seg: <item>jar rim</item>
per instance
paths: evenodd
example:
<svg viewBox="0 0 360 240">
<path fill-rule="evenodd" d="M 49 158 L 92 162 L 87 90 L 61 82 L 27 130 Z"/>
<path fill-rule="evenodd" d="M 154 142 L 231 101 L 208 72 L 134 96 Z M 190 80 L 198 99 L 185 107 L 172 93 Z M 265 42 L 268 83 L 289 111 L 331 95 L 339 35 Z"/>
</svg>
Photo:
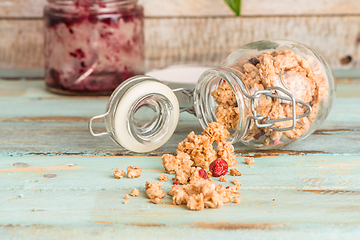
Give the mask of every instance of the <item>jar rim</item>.
<svg viewBox="0 0 360 240">
<path fill-rule="evenodd" d="M 214 110 L 217 106 L 217 104 L 213 98 L 210 93 L 216 88 L 213 88 L 223 80 L 227 82 L 230 86 L 235 94 L 236 100 L 238 105 L 239 113 L 239 118 L 237 127 L 234 131 L 230 133 L 229 141 L 232 143 L 238 142 L 244 135 L 246 131 L 245 127 L 246 111 L 245 95 L 243 93 L 247 91 L 240 77 L 234 72 L 230 69 L 222 68 L 214 68 L 206 71 L 201 75 L 195 89 L 194 94 L 194 106 L 196 114 L 198 118 L 199 122 L 203 129 L 205 129 L 209 123 L 218 121 Z"/>
<path fill-rule="evenodd" d="M 115 143 L 129 150 L 136 152 L 148 152 L 157 149 L 167 142 L 175 130 L 179 119 L 179 106 L 177 98 L 171 89 L 159 80 L 145 75 L 139 75 L 128 79 L 118 86 L 111 95 L 104 115 L 107 132 Z M 149 115 L 149 111 L 136 114 L 141 108 L 151 110 Z M 89 126 L 90 132 L 92 132 L 90 125 Z M 96 134 L 92 136 L 101 136 Z"/>
</svg>

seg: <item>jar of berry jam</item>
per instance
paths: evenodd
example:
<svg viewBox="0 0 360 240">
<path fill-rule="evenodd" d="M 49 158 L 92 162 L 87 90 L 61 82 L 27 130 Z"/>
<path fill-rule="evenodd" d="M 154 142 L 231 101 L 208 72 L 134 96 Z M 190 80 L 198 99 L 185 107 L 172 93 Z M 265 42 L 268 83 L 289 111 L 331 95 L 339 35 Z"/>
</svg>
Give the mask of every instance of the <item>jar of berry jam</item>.
<svg viewBox="0 0 360 240">
<path fill-rule="evenodd" d="M 44 8 L 45 30 L 45 82 L 48 89 L 53 92 L 71 95 L 108 95 L 122 82 L 132 76 L 142 74 L 144 70 L 144 21 L 143 8 L 137 4 L 137 0 L 48 0 L 48 5 Z"/>
<path fill-rule="evenodd" d="M 300 43 L 281 40 L 263 40 L 249 43 L 230 54 L 221 67 L 207 70 L 200 77 L 194 89 L 187 89 L 183 88 L 171 89 L 163 83 L 149 76 L 136 76 L 127 80 L 116 89 L 110 98 L 106 113 L 92 118 L 89 123 L 90 132 L 93 136 L 108 135 L 117 143 L 124 148 L 137 152 L 144 152 L 151 151 L 163 145 L 172 136 L 178 122 L 179 112 L 185 111 L 195 115 L 204 131 L 211 123 L 216 122 L 225 127 L 229 133 L 228 141 L 232 143 L 242 143 L 252 148 L 265 149 L 276 149 L 306 138 L 322 124 L 330 112 L 335 96 L 335 81 L 330 67 L 321 55 L 312 49 Z M 95 133 L 92 129 L 92 121 L 97 118 L 104 118 L 107 131 L 102 133 Z M 193 107 L 183 107 L 174 93 L 180 91 L 192 101 Z"/>
</svg>

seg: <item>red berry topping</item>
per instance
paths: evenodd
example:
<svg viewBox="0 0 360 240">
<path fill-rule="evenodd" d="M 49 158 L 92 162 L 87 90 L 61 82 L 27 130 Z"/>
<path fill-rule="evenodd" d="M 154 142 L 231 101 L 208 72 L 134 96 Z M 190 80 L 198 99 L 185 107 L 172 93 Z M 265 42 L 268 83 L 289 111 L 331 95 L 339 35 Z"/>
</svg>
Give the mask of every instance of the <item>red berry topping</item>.
<svg viewBox="0 0 360 240">
<path fill-rule="evenodd" d="M 204 169 L 200 169 L 199 172 L 199 174 L 202 178 L 207 179 L 208 179 L 208 176 L 205 170 Z"/>
<path fill-rule="evenodd" d="M 229 189 L 231 187 L 227 186 L 226 189 Z"/>
<path fill-rule="evenodd" d="M 259 60 L 257 58 L 253 57 L 254 58 L 250 58 L 249 61 L 249 62 L 255 66 L 259 63 Z"/>
<path fill-rule="evenodd" d="M 173 181 L 173 185 L 178 185 L 178 182 L 177 181 Z"/>
<path fill-rule="evenodd" d="M 281 143 L 284 143 L 279 140 L 274 140 L 274 144 L 275 146 L 278 145 L 283 144 Z"/>
<path fill-rule="evenodd" d="M 265 133 L 262 129 L 260 132 L 254 135 L 254 139 L 258 140 L 261 136 L 265 134 Z"/>
<path fill-rule="evenodd" d="M 226 174 L 228 171 L 228 165 L 226 161 L 222 159 L 217 159 L 211 163 L 209 167 L 209 169 L 214 177 L 219 177 Z"/>
</svg>

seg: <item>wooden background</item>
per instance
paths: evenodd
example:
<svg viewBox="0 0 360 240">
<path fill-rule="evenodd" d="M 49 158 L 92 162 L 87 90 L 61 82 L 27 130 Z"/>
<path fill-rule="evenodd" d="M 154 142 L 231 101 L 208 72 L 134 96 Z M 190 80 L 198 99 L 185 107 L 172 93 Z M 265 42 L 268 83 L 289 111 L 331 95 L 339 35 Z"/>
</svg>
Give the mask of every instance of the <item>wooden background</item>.
<svg viewBox="0 0 360 240">
<path fill-rule="evenodd" d="M 195 64 L 218 65 L 225 59 L 228 54 L 247 42 L 263 39 L 286 39 L 298 41 L 306 44 L 319 51 L 329 62 L 334 69 L 358 69 L 360 64 L 359 60 L 360 48 L 360 0 L 243 0 L 242 9 L 242 17 L 235 17 L 234 14 L 222 0 L 140 0 L 140 4 L 144 5 L 145 13 L 146 67 L 151 68 L 159 68 L 174 64 Z M 41 69 L 43 65 L 43 27 L 42 12 L 47 0 L 0 0 L 0 69 Z M 353 60 L 346 64 L 341 64 L 341 59 L 350 55 Z"/>
</svg>

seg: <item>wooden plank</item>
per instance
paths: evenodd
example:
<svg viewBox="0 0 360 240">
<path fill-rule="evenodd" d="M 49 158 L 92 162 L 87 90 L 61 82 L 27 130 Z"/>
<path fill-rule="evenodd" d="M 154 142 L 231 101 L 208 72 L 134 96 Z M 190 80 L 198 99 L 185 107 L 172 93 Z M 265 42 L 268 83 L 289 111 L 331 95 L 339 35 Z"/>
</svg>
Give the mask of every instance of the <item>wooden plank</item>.
<svg viewBox="0 0 360 240">
<path fill-rule="evenodd" d="M 43 51 L 43 20 L 0 20 L 0 68 L 43 68 L 44 64 Z"/>
<path fill-rule="evenodd" d="M 359 236 L 360 232 L 357 224 L 335 224 L 335 226 L 331 224 L 281 224 L 265 225 L 235 221 L 231 223 L 214 222 L 206 225 L 202 222 L 197 223 L 192 226 L 189 224 L 171 226 L 170 224 L 166 225 L 158 224 L 144 224 L 136 223 L 127 227 L 121 224 L 110 222 L 103 222 L 90 227 L 74 225 L 72 227 L 66 226 L 53 227 L 46 225 L 34 225 L 17 226 L 9 225 L 1 228 L 1 234 L 5 239 L 10 238 L 31 240 L 40 238 L 47 239 L 52 239 L 56 236 L 61 236 L 67 239 L 82 239 L 86 240 L 97 239 L 109 239 L 121 237 L 123 239 L 132 239 L 135 237 L 140 240 L 161 239 L 168 239 L 168 235 L 173 239 L 195 239 L 199 240 L 220 239 L 224 238 L 231 239 L 240 239 L 239 236 L 244 240 L 265 239 L 285 239 L 300 240 L 304 239 L 313 240 L 318 240 L 319 238 L 330 239 L 341 239 L 348 240 L 355 239 Z M 289 227 L 279 228 L 284 225 Z M 263 214 L 257 212 L 255 214 Z"/>
<path fill-rule="evenodd" d="M 77 155 L 118 156 L 135 154 L 118 146 L 107 136 L 96 138 L 90 135 L 87 127 L 87 123 L 90 117 L 104 113 L 108 97 L 91 97 L 85 98 L 60 96 L 44 91 L 44 83 L 40 81 L 0 81 L 0 107 L 1 111 L 0 126 L 0 156 L 33 155 Z M 336 101 L 328 118 L 318 131 L 305 140 L 291 145 L 281 150 L 267 151 L 262 151 L 250 149 L 240 144 L 235 145 L 237 155 L 270 155 L 274 156 L 278 155 L 329 154 L 360 154 L 360 128 L 358 122 L 360 122 L 360 108 L 354 107 L 360 104 L 360 85 L 358 81 L 343 83 L 339 81 Z M 177 144 L 185 138 L 189 132 L 193 130 L 200 134 L 202 130 L 196 118 L 186 113 L 182 113 L 176 132 L 166 145 L 148 154 L 160 156 L 165 152 L 176 152 Z M 94 125 L 96 131 L 104 131 L 104 124 L 97 121 Z M 71 136 L 71 142 L 68 141 Z"/>
<path fill-rule="evenodd" d="M 146 198 L 144 186 L 145 181 L 158 181 L 158 175 L 163 172 L 160 157 L 41 157 L 1 157 L 0 168 L 0 204 L 3 214 L 0 215 L 0 233 L 4 238 L 33 239 L 54 235 L 67 239 L 80 236 L 85 239 L 108 238 L 117 234 L 124 238 L 149 239 L 149 235 L 157 239 L 164 239 L 173 234 L 175 239 L 188 239 L 195 235 L 197 239 L 210 239 L 218 237 L 235 240 L 239 235 L 244 239 L 317 239 L 325 237 L 347 239 L 353 239 L 360 234 L 360 205 L 358 199 L 360 195 L 360 189 L 357 183 L 360 175 L 360 156 L 288 156 L 256 159 L 256 163 L 250 166 L 242 163 L 240 158 L 236 167 L 242 172 L 241 181 L 241 202 L 228 204 L 218 209 L 208 209 L 198 212 L 190 212 L 183 206 L 173 206 L 170 197 L 166 196 L 161 205 L 154 205 Z M 129 165 L 143 167 L 142 177 L 135 179 L 116 179 L 111 176 L 114 168 L 124 169 Z M 122 204 L 123 198 L 135 187 L 140 190 L 140 197 L 129 199 L 129 204 Z M 26 163 L 33 171 L 21 172 L 22 168 L 18 168 L 11 166 L 18 162 Z M 171 180 L 163 184 L 164 192 L 171 188 Z M 44 178 L 44 174 L 57 174 L 55 178 Z M 63 170 L 49 170 L 55 167 L 63 167 Z M 15 168 L 20 172 L 9 172 Z M 227 176 L 229 180 L 236 177 Z M 221 183 L 215 178 L 215 183 Z"/>
<path fill-rule="evenodd" d="M 22 190 L 27 195 L 31 195 L 35 192 L 102 190 L 120 190 L 125 192 L 131 190 L 135 187 L 144 191 L 146 181 L 158 181 L 159 173 L 165 173 L 160 157 L 141 156 L 137 157 L 86 156 L 1 156 L 0 169 L 0 191 Z M 246 165 L 242 157 L 237 158 L 238 163 L 234 166 L 242 173 L 241 177 L 226 175 L 228 182 L 223 184 L 231 185 L 230 181 L 237 178 L 241 179 L 241 189 L 248 191 L 275 191 L 279 190 L 292 191 L 301 191 L 305 193 L 316 193 L 322 195 L 345 195 L 349 192 L 360 196 L 360 186 L 357 184 L 360 176 L 360 155 L 354 155 L 342 156 L 335 155 L 331 156 L 281 156 L 256 158 L 254 164 Z M 133 179 L 127 178 L 115 179 L 112 174 L 116 167 L 126 172 L 126 168 L 131 165 L 143 168 L 141 177 Z M 170 190 L 172 185 L 171 179 L 174 175 L 169 174 L 170 180 L 163 183 L 164 190 Z M 55 178 L 51 179 L 43 177 L 47 174 L 57 174 Z M 24 163 L 26 167 L 14 167 L 13 163 Z M 220 183 L 218 178 L 212 178 L 216 183 Z M 3 204 L 8 199 L 1 199 L 0 203 Z M 330 192 L 320 192 L 326 190 Z M 141 196 L 145 196 L 143 191 Z M 357 200 L 356 204 L 360 204 Z"/>
<path fill-rule="evenodd" d="M 357 0 L 319 0 L 315 1 L 309 0 L 256 0 L 242 0 L 242 16 L 285 16 L 296 15 L 335 15 L 360 14 L 360 7 Z M 139 3 L 143 5 L 145 10 L 146 17 L 198 17 L 221 16 L 234 16 L 234 14 L 223 0 L 198 0 L 194 1 L 190 0 L 140 0 Z M 43 16 L 43 8 L 46 4 L 46 0 L 2 0 L 0 3 L 0 17 L 13 18 L 38 18 Z"/>
<path fill-rule="evenodd" d="M 359 43 L 360 29 L 360 16 L 310 17 L 267 17 L 257 18 L 253 17 L 245 18 L 160 18 L 146 19 L 145 23 L 146 27 L 145 35 L 146 47 L 146 66 L 150 69 L 163 67 L 176 64 L 187 64 L 220 65 L 228 55 L 239 47 L 249 42 L 264 39 L 288 39 L 304 43 L 319 51 L 329 62 L 334 69 L 356 69 L 360 67 L 359 57 L 360 53 Z M 0 20 L 0 68 L 42 68 L 44 60 L 43 55 L 43 20 Z M 349 64 L 341 65 L 341 59 L 347 56 L 351 56 L 352 60 Z"/>
</svg>

